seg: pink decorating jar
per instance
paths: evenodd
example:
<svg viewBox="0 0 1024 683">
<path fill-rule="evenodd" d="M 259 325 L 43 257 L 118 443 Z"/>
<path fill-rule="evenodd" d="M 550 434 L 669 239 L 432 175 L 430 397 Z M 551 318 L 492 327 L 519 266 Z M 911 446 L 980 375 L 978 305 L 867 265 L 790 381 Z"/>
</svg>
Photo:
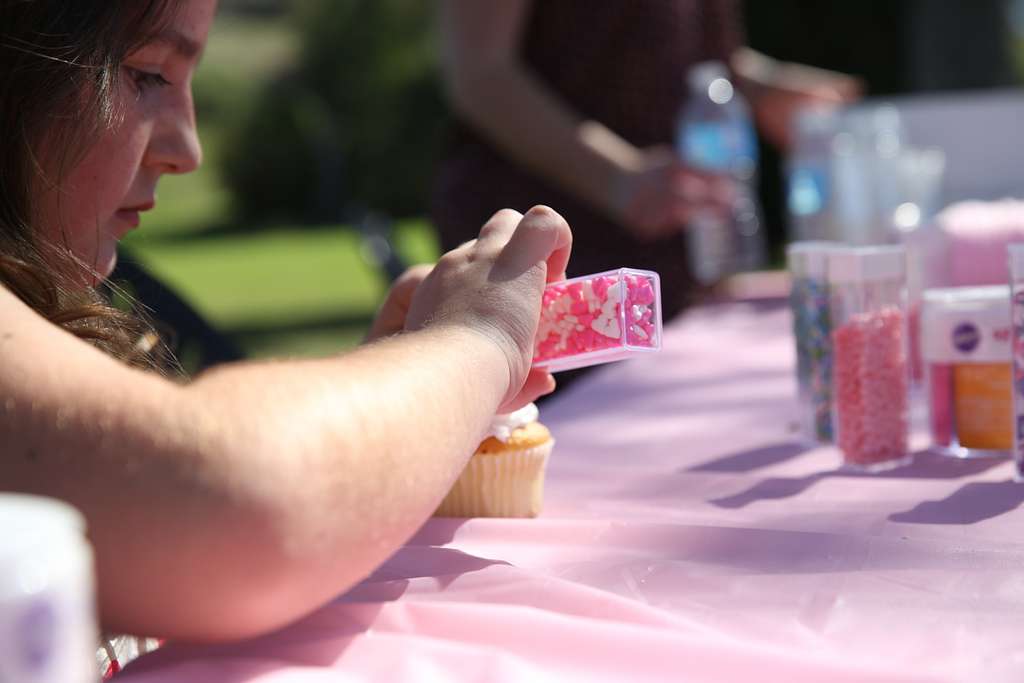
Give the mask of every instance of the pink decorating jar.
<svg viewBox="0 0 1024 683">
<path fill-rule="evenodd" d="M 906 259 L 903 247 L 897 246 L 852 247 L 830 255 L 829 268 L 833 365 L 833 422 L 836 444 L 841 451 L 844 465 L 870 471 L 886 470 L 909 462 L 909 374 L 906 331 L 905 292 Z"/>
</svg>

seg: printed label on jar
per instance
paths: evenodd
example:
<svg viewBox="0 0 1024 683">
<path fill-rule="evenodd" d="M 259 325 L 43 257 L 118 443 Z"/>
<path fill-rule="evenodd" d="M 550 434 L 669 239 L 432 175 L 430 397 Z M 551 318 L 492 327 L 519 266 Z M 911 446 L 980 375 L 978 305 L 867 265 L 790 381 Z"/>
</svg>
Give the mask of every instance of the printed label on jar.
<svg viewBox="0 0 1024 683">
<path fill-rule="evenodd" d="M 1012 366 L 1008 363 L 978 363 L 974 364 L 956 364 L 953 375 L 955 411 L 958 441 L 962 447 L 991 450 L 1009 450 L 1013 448 L 1014 430 Z"/>
</svg>

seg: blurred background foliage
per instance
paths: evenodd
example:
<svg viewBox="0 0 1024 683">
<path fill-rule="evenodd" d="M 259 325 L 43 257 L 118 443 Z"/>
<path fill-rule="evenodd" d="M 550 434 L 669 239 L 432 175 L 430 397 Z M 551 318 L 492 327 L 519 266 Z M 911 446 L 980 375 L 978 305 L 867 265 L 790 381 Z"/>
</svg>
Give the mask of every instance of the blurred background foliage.
<svg viewBox="0 0 1024 683">
<path fill-rule="evenodd" d="M 437 73 L 430 4 L 413 0 L 347 0 L 336 2 L 269 0 L 223 0 L 193 87 L 205 162 L 197 173 L 162 179 L 157 207 L 125 242 L 127 253 L 194 305 L 201 314 L 253 356 L 320 355 L 349 348 L 362 338 L 389 280 L 359 225 L 371 214 L 395 220 L 387 228 L 400 260 L 408 264 L 434 260 L 439 253 L 434 233 L 424 220 L 431 172 L 446 121 Z M 194 350 L 179 347 L 187 368 Z"/>
<path fill-rule="evenodd" d="M 283 217 L 301 217 L 312 223 L 339 219 L 356 207 L 369 207 L 398 218 L 423 216 L 428 195 L 431 170 L 439 151 L 445 112 L 437 69 L 436 47 L 431 27 L 432 4 L 416 0 L 376 0 L 372 2 L 296 2 L 288 19 L 302 39 L 288 67 L 257 90 L 253 105 L 227 139 L 229 143 L 224 160 L 225 179 L 234 196 L 244 199 L 236 208 L 237 217 L 251 224 Z M 251 140 L 268 140 L 274 144 L 250 145 Z"/>
<path fill-rule="evenodd" d="M 404 263 L 431 261 L 438 255 L 437 241 L 425 218 L 433 164 L 443 142 L 446 124 L 432 16 L 435 4 L 418 0 L 223 0 L 193 87 L 206 162 L 197 173 L 163 179 L 157 208 L 125 242 L 131 256 L 179 292 L 250 355 L 314 355 L 343 350 L 360 341 L 389 280 L 366 236 L 367 215 L 383 215 L 395 220 L 384 224 Z M 934 41 L 932 33 L 922 32 L 930 16 L 943 18 L 952 35 L 967 35 L 963 16 L 994 11 L 1004 30 L 994 36 L 979 24 L 975 43 L 989 47 L 1010 35 L 1016 71 L 1008 79 L 1019 84 L 1024 70 L 1024 0 L 747 0 L 748 34 L 753 45 L 778 56 L 847 69 L 866 77 L 873 92 L 892 93 L 926 89 L 913 78 L 913 55 L 937 53 L 963 64 L 963 40 Z M 991 72 L 988 85 L 1006 84 L 1007 74 Z M 767 196 L 779 195 L 779 187 L 768 187 Z M 961 85 L 984 87 L 986 82 L 965 82 Z"/>
</svg>

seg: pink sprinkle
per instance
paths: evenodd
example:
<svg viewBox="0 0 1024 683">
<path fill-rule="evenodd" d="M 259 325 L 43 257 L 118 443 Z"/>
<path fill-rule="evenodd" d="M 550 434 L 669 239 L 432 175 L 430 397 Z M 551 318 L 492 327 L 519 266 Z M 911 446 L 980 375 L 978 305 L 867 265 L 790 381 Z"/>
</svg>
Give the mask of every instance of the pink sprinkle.
<svg viewBox="0 0 1024 683">
<path fill-rule="evenodd" d="M 834 354 L 833 372 L 839 446 L 848 462 L 864 466 L 900 459 L 908 453 L 907 361 L 904 349 L 904 315 L 897 307 L 877 312 L 856 315 L 833 332 Z"/>
<path fill-rule="evenodd" d="M 544 293 L 538 334 L 545 335 L 536 341 L 534 363 L 589 352 L 626 346 L 656 346 L 656 330 L 653 324 L 655 296 L 652 284 L 646 277 L 626 273 L 621 280 L 618 274 L 598 276 L 569 283 L 557 283 L 548 286 Z M 622 316 L 623 310 L 629 314 L 625 320 Z"/>
</svg>

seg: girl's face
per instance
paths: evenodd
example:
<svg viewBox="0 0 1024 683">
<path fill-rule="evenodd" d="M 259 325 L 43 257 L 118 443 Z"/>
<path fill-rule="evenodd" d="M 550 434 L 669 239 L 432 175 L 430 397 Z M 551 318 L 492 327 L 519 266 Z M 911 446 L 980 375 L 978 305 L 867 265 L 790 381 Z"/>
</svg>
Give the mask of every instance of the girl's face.
<svg viewBox="0 0 1024 683">
<path fill-rule="evenodd" d="M 202 157 L 196 130 L 190 83 L 216 10 L 216 0 L 184 0 L 176 17 L 158 37 L 131 54 L 120 68 L 116 105 L 123 114 L 118 123 L 105 132 L 80 163 L 66 177 L 60 188 L 44 189 L 40 204 L 46 240 L 65 246 L 103 278 L 112 273 L 116 260 L 116 243 L 141 222 L 141 214 L 155 207 L 157 182 L 164 173 L 186 173 L 197 169 Z"/>
</svg>

